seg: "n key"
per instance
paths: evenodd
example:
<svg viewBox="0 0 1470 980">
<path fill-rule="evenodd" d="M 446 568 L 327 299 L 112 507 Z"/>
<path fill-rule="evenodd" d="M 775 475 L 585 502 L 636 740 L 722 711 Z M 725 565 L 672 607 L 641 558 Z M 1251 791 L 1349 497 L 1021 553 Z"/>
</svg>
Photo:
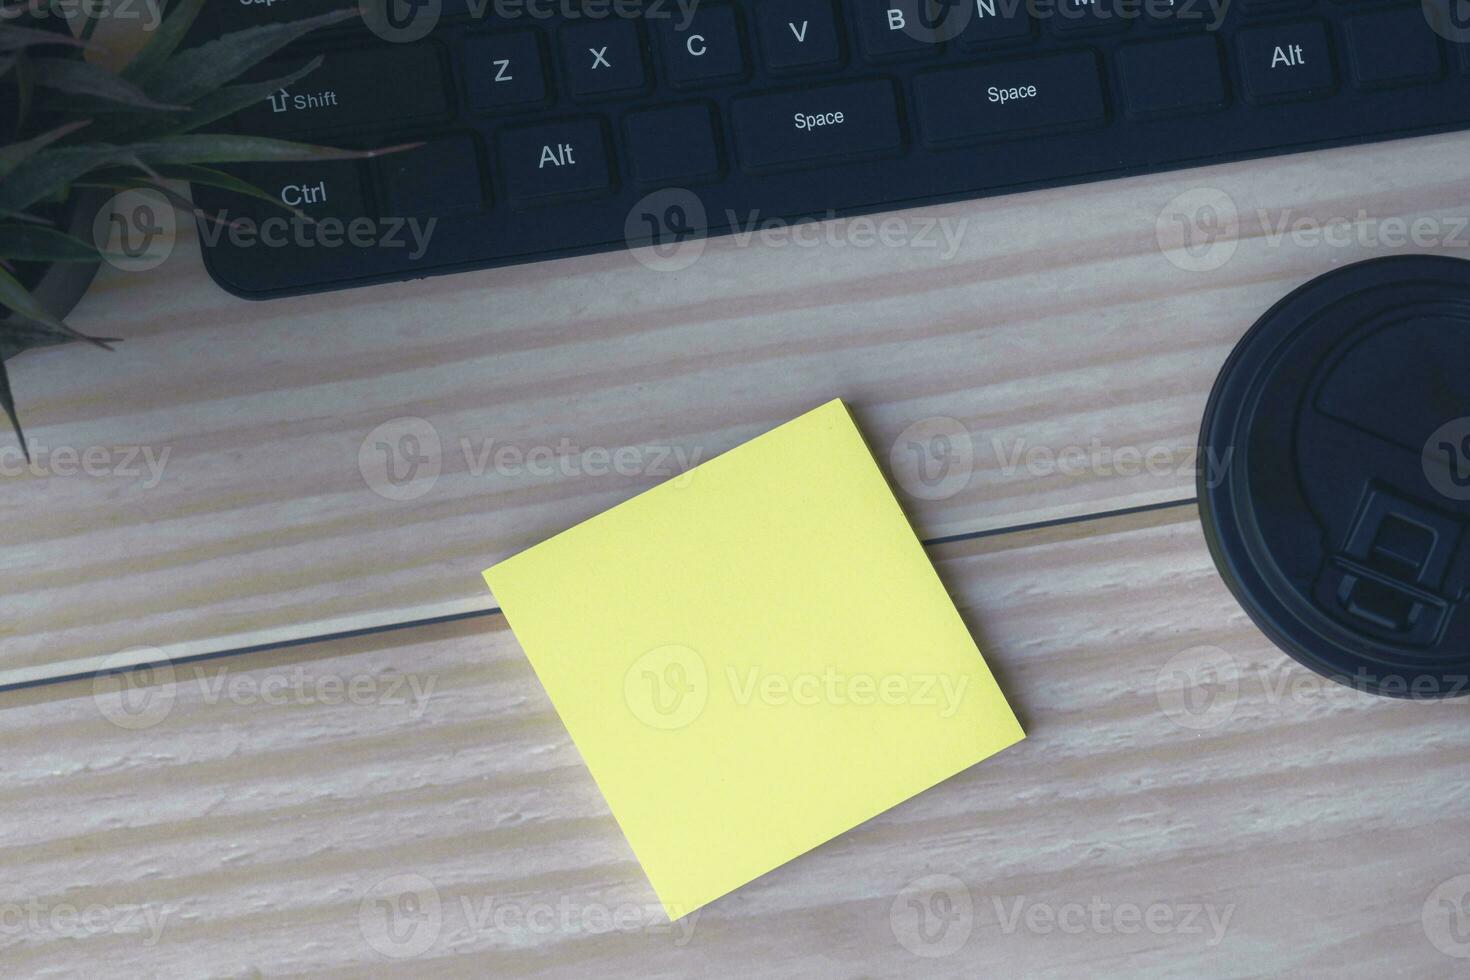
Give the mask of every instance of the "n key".
<svg viewBox="0 0 1470 980">
<path fill-rule="evenodd" d="M 777 72 L 798 71 L 836 66 L 841 60 L 842 52 L 831 0 L 765 0 L 758 7 L 756 13 L 759 35 L 767 66 Z"/>
</svg>

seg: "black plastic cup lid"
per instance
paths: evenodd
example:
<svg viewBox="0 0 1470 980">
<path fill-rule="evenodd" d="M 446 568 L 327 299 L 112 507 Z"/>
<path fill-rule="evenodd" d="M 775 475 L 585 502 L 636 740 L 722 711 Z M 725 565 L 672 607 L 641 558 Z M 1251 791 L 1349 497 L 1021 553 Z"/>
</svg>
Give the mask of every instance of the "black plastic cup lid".
<svg viewBox="0 0 1470 980">
<path fill-rule="evenodd" d="M 1204 416 L 1198 491 L 1204 532 L 1219 572 L 1258 627 L 1290 656 L 1329 678 L 1371 693 L 1421 699 L 1470 694 L 1470 437 L 1470 261 L 1431 256 L 1405 256 L 1373 260 L 1335 270 L 1294 291 L 1263 316 L 1235 348 L 1215 385 Z"/>
</svg>

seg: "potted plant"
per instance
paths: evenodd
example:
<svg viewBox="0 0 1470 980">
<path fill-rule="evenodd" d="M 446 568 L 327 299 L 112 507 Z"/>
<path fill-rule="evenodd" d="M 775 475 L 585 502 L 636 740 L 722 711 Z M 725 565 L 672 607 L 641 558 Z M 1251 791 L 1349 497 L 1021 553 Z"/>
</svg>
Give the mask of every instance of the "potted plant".
<svg viewBox="0 0 1470 980">
<path fill-rule="evenodd" d="M 221 128 L 233 114 L 303 77 L 321 62 L 316 58 L 285 76 L 244 82 L 243 75 L 307 33 L 358 16 L 354 8 L 288 23 L 257 26 L 190 46 L 191 29 L 206 0 L 174 0 L 135 51 L 118 52 L 94 41 L 96 18 L 79 25 L 47 0 L 0 1 L 0 107 L 0 210 L 0 402 L 28 456 L 4 361 L 32 348 L 79 341 L 107 347 L 109 339 L 86 336 L 68 326 L 64 318 L 86 290 L 103 255 L 94 229 L 99 209 L 117 192 L 148 187 L 201 221 L 211 217 L 197 213 L 182 192 L 183 182 L 219 187 L 275 202 L 274 198 L 218 168 L 223 164 L 369 156 L 378 151 L 351 151 L 233 133 Z"/>
</svg>

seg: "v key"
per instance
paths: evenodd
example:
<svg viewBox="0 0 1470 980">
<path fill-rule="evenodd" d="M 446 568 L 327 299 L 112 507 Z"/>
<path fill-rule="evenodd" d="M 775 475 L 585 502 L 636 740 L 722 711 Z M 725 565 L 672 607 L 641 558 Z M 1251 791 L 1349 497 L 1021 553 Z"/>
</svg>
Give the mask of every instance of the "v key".
<svg viewBox="0 0 1470 980">
<path fill-rule="evenodd" d="M 777 72 L 792 72 L 834 67 L 842 62 L 842 50 L 831 0 L 781 0 L 774 2 L 756 3 L 756 19 L 768 67 Z"/>
</svg>

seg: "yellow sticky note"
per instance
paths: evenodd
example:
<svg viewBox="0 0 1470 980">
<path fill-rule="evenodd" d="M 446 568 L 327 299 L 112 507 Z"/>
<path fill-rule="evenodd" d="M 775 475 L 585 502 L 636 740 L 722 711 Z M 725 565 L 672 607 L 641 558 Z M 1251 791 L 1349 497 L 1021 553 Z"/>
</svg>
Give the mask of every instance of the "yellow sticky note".
<svg viewBox="0 0 1470 980">
<path fill-rule="evenodd" d="M 834 401 L 485 571 L 485 578 L 671 920 L 681 917 L 1025 737 L 842 401 Z"/>
</svg>

